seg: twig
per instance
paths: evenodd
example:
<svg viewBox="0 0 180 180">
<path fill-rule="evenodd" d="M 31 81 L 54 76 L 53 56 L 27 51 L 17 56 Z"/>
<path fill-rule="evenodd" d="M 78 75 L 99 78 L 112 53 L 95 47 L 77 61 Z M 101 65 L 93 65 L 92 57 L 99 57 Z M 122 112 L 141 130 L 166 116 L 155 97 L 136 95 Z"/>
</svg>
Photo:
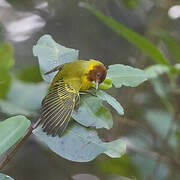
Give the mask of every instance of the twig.
<svg viewBox="0 0 180 180">
<path fill-rule="evenodd" d="M 0 162 L 0 170 L 3 169 L 14 156 L 18 150 L 26 140 L 32 133 L 33 130 L 36 129 L 39 124 L 40 124 L 41 120 L 40 118 L 35 124 L 30 126 L 27 130 L 23 137 L 15 144 L 6 152 L 4 156 Z"/>
</svg>

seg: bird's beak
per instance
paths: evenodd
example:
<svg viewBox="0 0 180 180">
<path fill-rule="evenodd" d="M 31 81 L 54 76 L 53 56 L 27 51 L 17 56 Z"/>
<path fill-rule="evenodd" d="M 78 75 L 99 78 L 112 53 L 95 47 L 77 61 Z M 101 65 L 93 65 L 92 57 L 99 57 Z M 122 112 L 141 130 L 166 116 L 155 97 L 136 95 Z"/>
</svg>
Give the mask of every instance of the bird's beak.
<svg viewBox="0 0 180 180">
<path fill-rule="evenodd" d="M 96 89 L 97 91 L 99 87 L 99 83 L 96 79 Z"/>
</svg>

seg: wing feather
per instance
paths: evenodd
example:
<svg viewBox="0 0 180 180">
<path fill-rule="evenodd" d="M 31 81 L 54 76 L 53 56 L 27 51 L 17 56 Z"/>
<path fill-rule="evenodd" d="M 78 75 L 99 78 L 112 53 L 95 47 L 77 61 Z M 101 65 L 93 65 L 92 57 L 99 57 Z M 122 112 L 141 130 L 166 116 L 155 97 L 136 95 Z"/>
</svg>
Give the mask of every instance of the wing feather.
<svg viewBox="0 0 180 180">
<path fill-rule="evenodd" d="M 51 86 L 49 91 L 45 98 L 44 98 L 42 102 L 41 113 L 42 126 L 43 130 L 44 131 L 49 135 L 56 136 L 57 134 L 61 135 L 64 131 L 67 126 L 69 121 L 70 121 L 72 113 L 78 100 L 79 100 L 79 93 L 68 84 L 64 82 L 65 81 L 61 78 L 52 85 Z"/>
</svg>

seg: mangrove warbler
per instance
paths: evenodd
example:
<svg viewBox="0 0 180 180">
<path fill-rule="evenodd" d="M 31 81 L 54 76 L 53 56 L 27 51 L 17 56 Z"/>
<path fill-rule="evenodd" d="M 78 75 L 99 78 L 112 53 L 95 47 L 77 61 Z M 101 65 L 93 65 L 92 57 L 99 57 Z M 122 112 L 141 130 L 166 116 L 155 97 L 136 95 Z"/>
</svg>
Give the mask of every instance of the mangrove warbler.
<svg viewBox="0 0 180 180">
<path fill-rule="evenodd" d="M 107 71 L 105 67 L 101 62 L 92 59 L 88 61 L 84 60 L 79 60 L 68 63 L 57 67 L 50 71 L 45 74 L 51 73 L 55 71 L 58 71 L 51 83 L 48 94 L 45 97 L 42 102 L 41 115 L 41 119 L 43 131 L 49 135 L 56 136 L 57 134 L 61 135 L 67 126 L 72 114 L 74 109 L 78 102 L 80 97 L 78 92 L 88 90 L 92 85 L 94 81 L 96 84 L 96 88 L 98 88 L 98 85 L 103 82 L 106 77 Z"/>
</svg>

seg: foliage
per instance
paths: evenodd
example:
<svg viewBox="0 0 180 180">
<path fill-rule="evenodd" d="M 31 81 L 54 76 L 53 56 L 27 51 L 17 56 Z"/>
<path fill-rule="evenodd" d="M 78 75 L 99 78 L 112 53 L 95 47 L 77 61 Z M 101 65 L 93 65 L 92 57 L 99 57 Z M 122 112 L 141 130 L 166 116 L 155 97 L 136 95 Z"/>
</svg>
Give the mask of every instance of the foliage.
<svg viewBox="0 0 180 180">
<path fill-rule="evenodd" d="M 149 41 L 142 36 L 126 27 L 110 17 L 106 16 L 99 11 L 93 8 L 87 3 L 80 3 L 79 5 L 82 7 L 86 8 L 99 19 L 104 22 L 104 23 L 118 34 L 121 35 L 141 50 L 147 55 L 151 57 L 154 61 L 155 62 L 161 64 L 169 65 L 169 63 L 168 61 L 155 45 L 154 45 Z"/>
<path fill-rule="evenodd" d="M 161 39 L 165 44 L 169 51 L 168 51 L 174 58 L 176 60 L 180 62 L 180 43 L 172 36 L 167 32 L 166 31 L 161 29 L 157 29 L 156 31 L 153 31 L 153 34 Z"/>
<path fill-rule="evenodd" d="M 175 60 L 175 63 L 179 62 L 180 56 L 180 44 L 178 40 L 174 38 L 171 34 L 166 31 L 161 29 L 157 29 L 153 30 L 152 34 L 159 38 L 158 40 L 163 42 L 167 49 L 166 54 L 161 50 L 149 41 L 139 34 L 121 24 L 115 20 L 110 17 L 104 15 L 104 14 L 97 10 L 87 3 L 79 3 L 80 7 L 86 8 L 87 10 L 100 20 L 108 27 L 110 28 L 119 35 L 123 36 L 127 40 L 138 48 L 145 54 L 149 56 L 156 63 L 148 67 L 145 70 L 147 78 L 150 79 L 155 92 L 164 106 L 165 110 L 160 109 L 155 111 L 156 110 L 150 110 L 145 113 L 146 119 L 150 126 L 150 130 L 152 127 L 155 137 L 161 138 L 157 140 L 158 144 L 158 149 L 161 143 L 162 149 L 166 147 L 167 143 L 170 150 L 169 150 L 171 155 L 170 158 L 174 158 L 172 152 L 176 152 L 177 144 L 177 136 L 175 135 L 176 129 L 179 129 L 179 125 L 177 120 L 179 119 L 178 110 L 176 106 L 176 102 L 172 103 L 172 95 L 178 97 L 180 92 L 180 88 L 178 85 L 180 70 L 179 64 L 170 63 L 171 57 L 173 57 L 172 60 Z M 159 159 L 157 160 L 150 158 L 150 162 L 147 157 L 145 158 L 138 154 L 138 158 L 134 158 L 134 161 L 141 171 L 141 174 L 143 174 L 143 179 L 146 177 L 151 177 L 154 172 L 153 177 L 159 179 L 163 179 L 168 176 L 169 170 L 165 164 L 161 163 Z M 165 78 L 161 75 L 166 74 Z M 167 54 L 170 55 L 167 59 Z M 166 77 L 166 81 L 167 82 L 163 81 Z"/>
<path fill-rule="evenodd" d="M 176 153 L 179 143 L 179 126 L 177 121 L 178 101 L 176 105 L 175 100 L 179 93 L 178 80 L 180 72 L 180 68 L 179 64 L 174 64 L 180 61 L 180 44 L 172 35 L 161 29 L 156 30 L 152 33 L 163 42 L 167 49 L 169 57 L 164 55 L 163 51 L 139 34 L 121 24 L 115 20 L 106 16 L 86 3 L 80 3 L 80 6 L 86 8 L 107 26 L 133 44 L 153 60 L 154 64 L 142 70 L 121 64 L 110 65 L 108 68 L 108 76 L 104 82 L 100 85 L 100 89 L 96 92 L 96 96 L 93 96 L 88 93 L 81 95 L 80 107 L 73 113 L 73 120 L 63 136 L 54 138 L 46 135 L 39 126 L 33 133 L 48 146 L 52 151 L 68 160 L 80 162 L 86 162 L 92 160 L 102 153 L 117 159 L 104 159 L 98 164 L 103 172 L 110 174 L 116 174 L 134 178 L 142 179 L 153 174 L 154 166 L 158 172 L 154 177 L 158 179 L 165 179 L 169 171 L 164 163 L 160 163 L 157 167 L 156 161 L 153 157 L 154 153 L 151 148 L 155 147 L 155 150 L 161 150 L 166 149 L 168 163 L 180 156 Z M 44 73 L 56 66 L 62 64 L 78 59 L 78 50 L 67 48 L 55 42 L 49 35 L 44 35 L 33 48 L 34 55 L 38 57 L 42 78 L 40 76 L 39 67 L 35 66 L 25 68 L 14 78 L 11 77 L 10 69 L 14 64 L 12 47 L 4 42 L 0 46 L 0 98 L 4 98 L 0 103 L 0 107 L 3 112 L 12 115 L 22 114 L 28 116 L 32 116 L 40 108 L 42 99 L 45 96 L 48 84 L 53 78 L 55 73 L 44 77 Z M 148 126 L 152 128 L 155 138 L 157 144 L 147 142 L 147 138 L 152 142 L 152 137 L 145 133 L 141 136 L 147 137 L 143 139 L 136 135 L 132 134 L 127 138 L 129 142 L 131 135 L 134 146 L 145 152 L 147 147 L 152 157 L 148 158 L 137 154 L 131 158 L 126 155 L 122 156 L 126 150 L 126 144 L 122 139 L 118 139 L 111 142 L 103 142 L 98 136 L 95 130 L 101 128 L 111 129 L 113 125 L 113 118 L 110 111 L 103 104 L 104 101 L 113 107 L 119 115 L 124 115 L 124 110 L 120 103 L 113 97 L 104 91 L 111 88 L 119 88 L 122 86 L 136 87 L 148 79 L 150 80 L 155 93 L 162 103 L 162 107 L 154 109 L 149 109 L 146 111 L 142 108 L 144 118 Z M 9 148 L 13 147 L 23 136 L 30 125 L 30 121 L 22 116 L 16 116 L 0 122 L 0 155 L 6 153 Z M 137 0 L 124 0 L 124 3 L 130 8 L 134 8 L 139 1 Z M 11 179 L 5 175 L 0 174 L 0 178 Z M 170 63 L 171 55 L 175 63 Z M 41 82 L 43 78 L 47 82 Z M 164 145 L 165 140 L 168 143 Z"/>
<path fill-rule="evenodd" d="M 55 152 L 67 159 L 74 161 L 88 161 L 93 159 L 99 154 L 103 152 L 107 154 L 112 157 L 120 157 L 124 153 L 125 149 L 125 145 L 122 140 L 118 140 L 110 142 L 106 146 L 112 149 L 111 150 L 107 148 L 99 149 L 99 146 L 94 146 L 94 141 L 96 142 L 95 144 L 104 144 L 99 138 L 95 136 L 92 142 L 86 138 L 90 134 L 89 129 L 82 127 L 73 122 L 71 130 L 69 130 L 74 136 L 71 135 L 71 133 L 67 133 L 61 137 L 57 137 L 53 139 L 45 135 L 45 133 L 41 132 L 42 130 L 35 131 L 35 134 L 42 140 Z M 72 117 L 79 123 L 87 127 L 92 126 L 96 128 L 104 128 L 111 129 L 113 124 L 112 116 L 108 109 L 102 105 L 102 101 L 105 101 L 111 105 L 121 116 L 124 112 L 122 106 L 113 97 L 106 93 L 101 90 L 97 92 L 97 96 L 87 95 L 82 95 L 79 108 L 74 113 Z M 67 54 L 70 61 L 77 60 L 78 58 L 78 51 L 71 49 L 65 47 L 58 44 L 52 39 L 50 35 L 43 35 L 37 43 L 33 48 L 34 55 L 37 56 L 39 61 L 41 72 L 42 73 L 46 72 L 57 66 L 57 61 L 59 65 L 66 63 Z M 110 65 L 108 72 L 108 80 L 105 80 L 106 84 L 106 88 L 103 84 L 102 89 L 106 89 L 111 87 L 111 81 L 116 87 L 120 87 L 122 85 L 129 85 L 134 87 L 145 81 L 147 79 L 144 72 L 141 70 L 121 65 Z M 74 149 L 76 149 L 76 152 L 83 153 L 83 148 L 80 149 L 78 148 L 83 146 L 86 150 L 86 155 L 83 157 L 74 155 L 74 151 L 70 147 L 71 151 L 67 154 L 63 148 L 61 142 L 66 145 L 65 146 L 73 144 Z M 46 53 L 47 49 L 52 58 L 44 61 L 45 54 L 42 52 Z M 136 83 L 131 82 L 133 81 L 132 77 L 135 72 L 138 74 Z M 43 77 L 46 82 L 51 81 L 54 76 L 53 74 L 47 78 L 49 79 Z M 119 149 L 115 156 L 115 151 L 113 150 L 115 146 L 120 148 Z M 117 71 L 117 68 L 121 68 L 121 72 L 117 73 L 116 77 L 114 76 Z M 52 140 L 53 140 L 57 143 L 52 143 Z M 91 151 L 93 146 L 94 152 Z M 117 81 L 118 78 L 121 81 Z M 130 74 L 129 76 L 126 74 Z M 76 142 L 74 145 L 74 141 Z"/>
<path fill-rule="evenodd" d="M 9 73 L 9 69 L 14 65 L 13 52 L 12 48 L 9 44 L 4 42 L 0 44 L 0 99 L 5 97 L 5 96 L 7 92 L 10 87 L 11 81 L 11 77 Z"/>
<path fill-rule="evenodd" d="M 129 8 L 134 8 L 138 5 L 139 1 L 140 0 L 123 0 L 123 3 Z"/>
<path fill-rule="evenodd" d="M 30 125 L 31 124 L 30 121 L 23 116 L 16 116 L 11 118 L 10 118 L 2 122 L 0 122 L 0 155 L 1 155 L 18 141 L 25 133 L 27 129 Z"/>
<path fill-rule="evenodd" d="M 19 79 L 26 82 L 41 82 L 42 80 L 42 79 L 39 68 L 38 66 L 32 65 L 33 66 L 28 66 L 24 68 L 21 70 L 20 71 L 18 75 L 18 79 Z"/>
<path fill-rule="evenodd" d="M 120 139 L 110 142 L 106 143 L 101 141 L 98 137 L 96 131 L 93 130 L 89 128 L 86 128 L 74 122 L 67 127 L 67 129 L 64 135 L 60 138 L 58 136 L 54 137 L 48 136 L 44 133 L 40 127 L 34 131 L 34 134 L 41 140 L 47 144 L 50 149 L 59 155 L 69 160 L 79 162 L 87 162 L 92 160 L 96 157 L 101 153 L 104 153 L 109 156 L 113 158 L 115 158 L 119 157 L 123 154 L 125 153 L 126 148 L 125 143 L 121 140 Z"/>
<path fill-rule="evenodd" d="M 13 180 L 10 176 L 0 173 L 0 180 Z"/>
<path fill-rule="evenodd" d="M 132 67 L 119 64 L 113 64 L 115 65 L 110 65 L 108 71 L 108 76 L 112 81 L 112 82 L 116 88 L 118 88 L 122 86 L 122 85 L 126 86 L 135 87 L 139 85 L 141 83 L 147 80 L 146 73 L 145 75 L 144 71 L 136 68 L 132 68 Z"/>
<path fill-rule="evenodd" d="M 131 178 L 140 180 L 141 179 L 140 173 L 130 157 L 126 154 L 121 157 L 122 158 L 112 159 L 107 159 L 99 161 L 98 164 L 97 164 L 101 171 L 107 174 L 112 174 L 119 175 Z"/>
</svg>

